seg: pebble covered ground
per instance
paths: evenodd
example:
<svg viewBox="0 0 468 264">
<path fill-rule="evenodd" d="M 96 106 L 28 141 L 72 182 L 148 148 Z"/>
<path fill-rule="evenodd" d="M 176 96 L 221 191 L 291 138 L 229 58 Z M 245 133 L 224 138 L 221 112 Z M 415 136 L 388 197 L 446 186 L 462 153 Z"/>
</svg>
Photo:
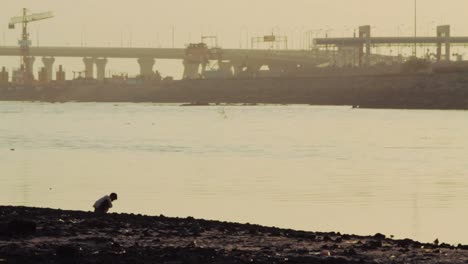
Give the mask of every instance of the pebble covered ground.
<svg viewBox="0 0 468 264">
<path fill-rule="evenodd" d="M 165 263 L 169 264 L 186 263 L 323 263 L 331 264 L 340 263 L 359 263 L 363 264 L 378 263 L 445 263 L 449 264 L 468 263 L 468 246 L 440 243 L 424 244 L 409 239 L 399 240 L 390 239 L 381 234 L 368 237 L 335 233 L 308 232 L 255 225 L 202 220 L 191 218 L 171 218 L 163 216 L 146 216 L 130 214 L 111 214 L 100 216 L 87 212 L 21 207 L 0 206 L 0 263 Z"/>
</svg>

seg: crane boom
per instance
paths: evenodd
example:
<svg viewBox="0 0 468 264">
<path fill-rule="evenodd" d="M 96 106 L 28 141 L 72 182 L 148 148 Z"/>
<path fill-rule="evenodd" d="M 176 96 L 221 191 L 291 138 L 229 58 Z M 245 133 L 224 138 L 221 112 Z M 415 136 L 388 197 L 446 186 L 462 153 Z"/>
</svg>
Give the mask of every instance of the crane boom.
<svg viewBox="0 0 468 264">
<path fill-rule="evenodd" d="M 19 16 L 11 18 L 9 23 L 10 29 L 12 26 L 13 28 L 15 24 L 23 23 L 27 23 L 37 21 L 47 19 L 55 17 L 54 16 L 53 12 L 42 12 L 44 13 L 39 13 L 28 15 L 23 16 Z"/>
<path fill-rule="evenodd" d="M 22 24 L 22 33 L 21 38 L 18 42 L 20 47 L 22 58 L 21 66 L 22 78 L 23 82 L 27 85 L 31 84 L 34 79 L 32 68 L 31 58 L 29 56 L 29 49 L 31 42 L 29 39 L 29 34 L 27 29 L 28 23 L 41 20 L 48 19 L 54 17 L 53 12 L 44 12 L 40 13 L 28 14 L 28 10 L 25 8 L 23 8 L 23 15 L 21 16 L 12 17 L 8 25 L 10 29 L 14 29 L 16 24 Z"/>
</svg>

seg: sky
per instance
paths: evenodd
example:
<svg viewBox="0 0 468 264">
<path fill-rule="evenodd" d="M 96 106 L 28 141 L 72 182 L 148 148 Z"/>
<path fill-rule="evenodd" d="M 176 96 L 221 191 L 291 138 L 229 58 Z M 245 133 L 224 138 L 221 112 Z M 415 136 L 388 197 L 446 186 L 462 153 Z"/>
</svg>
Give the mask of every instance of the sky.
<svg viewBox="0 0 468 264">
<path fill-rule="evenodd" d="M 229 1 L 225 0 L 172 0 L 168 1 L 154 0 L 135 0 L 131 1 L 115 0 L 39 0 L 0 0 L 2 6 L 0 13 L 0 35 L 0 45 L 16 45 L 20 29 L 8 30 L 7 25 L 10 17 L 20 15 L 24 6 L 32 12 L 54 11 L 55 15 L 53 19 L 31 23 L 30 30 L 33 45 L 46 46 L 54 46 L 173 47 L 182 47 L 191 42 L 200 42 L 200 35 L 216 35 L 220 46 L 226 48 L 246 48 L 251 37 L 274 33 L 288 37 L 290 48 L 304 48 L 305 32 L 312 30 L 312 34 L 318 37 L 324 37 L 326 32 L 331 37 L 352 36 L 355 29 L 360 25 L 371 24 L 374 36 L 395 35 L 413 35 L 414 11 L 414 0 L 244 0 Z M 418 0 L 418 35 L 434 35 L 435 26 L 441 24 L 452 24 L 452 35 L 468 35 L 468 26 L 466 22 L 466 10 L 468 10 L 468 0 Z M 0 58 L 0 66 L 3 59 L 9 63 L 10 59 Z M 171 40 L 174 31 L 174 41 Z"/>
</svg>

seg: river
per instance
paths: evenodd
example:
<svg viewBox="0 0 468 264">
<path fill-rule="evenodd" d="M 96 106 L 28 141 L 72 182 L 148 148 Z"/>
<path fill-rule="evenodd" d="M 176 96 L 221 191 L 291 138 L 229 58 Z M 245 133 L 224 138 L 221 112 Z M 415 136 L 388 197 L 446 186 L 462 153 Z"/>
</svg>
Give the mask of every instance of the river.
<svg viewBox="0 0 468 264">
<path fill-rule="evenodd" d="M 191 217 L 259 224 L 312 231 L 333 231 L 366 235 L 380 232 L 400 238 L 409 238 L 430 242 L 437 238 L 443 242 L 468 244 L 468 163 L 468 111 L 351 109 L 347 107 L 295 105 L 219 106 L 182 107 L 177 105 L 114 103 L 68 103 L 62 104 L 15 102 L 0 102 L 0 203 L 4 205 L 19 205 L 84 210 L 89 210 L 96 199 L 111 192 L 117 192 L 119 197 L 111 211 L 185 217 Z"/>
</svg>

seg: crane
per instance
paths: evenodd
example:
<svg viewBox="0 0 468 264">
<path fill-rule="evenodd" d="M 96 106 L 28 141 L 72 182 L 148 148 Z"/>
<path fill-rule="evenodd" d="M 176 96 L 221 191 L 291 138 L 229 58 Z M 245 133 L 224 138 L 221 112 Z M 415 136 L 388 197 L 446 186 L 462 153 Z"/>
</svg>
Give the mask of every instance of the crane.
<svg viewBox="0 0 468 264">
<path fill-rule="evenodd" d="M 22 24 L 22 36 L 18 43 L 21 50 L 21 54 L 22 58 L 21 63 L 22 79 L 25 84 L 30 84 L 33 80 L 33 75 L 31 65 L 28 60 L 29 60 L 29 49 L 31 45 L 31 41 L 29 39 L 29 35 L 27 27 L 29 23 L 54 17 L 53 12 L 44 12 L 40 13 L 28 14 L 28 10 L 25 8 L 23 8 L 22 16 L 12 17 L 8 25 L 9 29 L 14 29 L 16 24 Z"/>
</svg>

